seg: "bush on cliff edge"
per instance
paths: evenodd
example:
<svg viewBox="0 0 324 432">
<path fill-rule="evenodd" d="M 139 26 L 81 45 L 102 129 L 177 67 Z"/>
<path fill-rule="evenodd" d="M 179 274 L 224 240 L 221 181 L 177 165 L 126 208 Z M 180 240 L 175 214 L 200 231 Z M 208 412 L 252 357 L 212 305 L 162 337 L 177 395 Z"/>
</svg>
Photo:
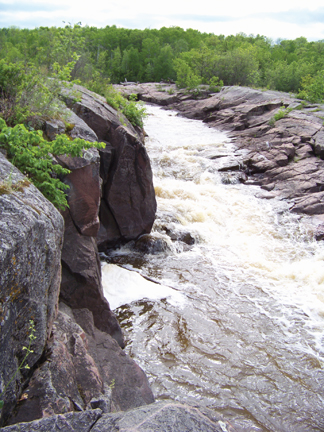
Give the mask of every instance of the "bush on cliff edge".
<svg viewBox="0 0 324 432">
<path fill-rule="evenodd" d="M 54 141 L 50 142 L 44 139 L 42 131 L 29 131 L 24 125 L 20 124 L 13 127 L 8 127 L 3 119 L 0 118 L 0 146 L 6 150 L 8 159 L 42 192 L 44 196 L 58 208 L 63 209 L 68 206 L 65 191 L 69 186 L 63 183 L 58 177 L 67 175 L 71 171 L 53 162 L 53 156 L 66 155 L 73 157 L 78 157 L 82 156 L 82 150 L 94 147 L 101 148 L 105 147 L 105 143 L 90 142 L 77 138 L 71 141 L 69 137 L 65 135 L 57 135 Z"/>
</svg>

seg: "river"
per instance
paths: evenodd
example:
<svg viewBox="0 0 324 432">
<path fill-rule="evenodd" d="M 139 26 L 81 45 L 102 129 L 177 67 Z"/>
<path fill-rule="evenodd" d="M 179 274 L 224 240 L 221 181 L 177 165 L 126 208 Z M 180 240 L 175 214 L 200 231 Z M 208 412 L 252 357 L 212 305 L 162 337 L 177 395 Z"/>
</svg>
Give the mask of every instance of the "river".
<svg viewBox="0 0 324 432">
<path fill-rule="evenodd" d="M 151 158 L 158 209 L 152 235 L 156 246 L 151 253 L 139 252 L 133 242 L 109 254 L 110 264 L 103 264 L 103 283 L 106 296 L 119 319 L 127 341 L 126 350 L 145 371 L 157 399 L 172 398 L 183 402 L 196 403 L 212 408 L 231 422 L 238 431 L 269 431 L 273 432 L 324 431 L 324 243 L 314 241 L 312 222 L 305 217 L 289 214 L 287 202 L 257 198 L 261 191 L 258 187 L 241 184 L 234 176 L 217 171 L 224 162 L 232 158 L 234 146 L 224 133 L 208 128 L 203 122 L 180 118 L 175 112 L 148 105 L 149 115 L 145 123 L 147 150 Z M 140 274 L 158 283 L 142 278 Z"/>
</svg>

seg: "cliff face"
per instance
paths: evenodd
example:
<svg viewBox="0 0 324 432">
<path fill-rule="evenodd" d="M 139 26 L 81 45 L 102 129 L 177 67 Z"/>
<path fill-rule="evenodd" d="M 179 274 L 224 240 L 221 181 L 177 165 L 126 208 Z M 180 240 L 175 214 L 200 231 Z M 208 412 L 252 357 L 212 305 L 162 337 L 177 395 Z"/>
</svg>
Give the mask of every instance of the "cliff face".
<svg viewBox="0 0 324 432">
<path fill-rule="evenodd" d="M 61 277 L 61 265 L 60 260 L 63 241 L 63 219 L 59 212 L 43 196 L 33 185 L 24 186 L 19 192 L 13 188 L 23 179 L 23 175 L 7 161 L 4 155 L 0 153 L 0 184 L 12 184 L 12 192 L 0 195 L 0 358 L 0 387 L 1 391 L 15 373 L 24 355 L 23 346 L 28 346 L 29 320 L 33 320 L 36 324 L 36 340 L 32 346 L 33 352 L 28 358 L 28 364 L 32 370 L 40 359 L 45 348 L 47 340 L 51 333 L 53 322 L 56 317 Z M 8 416 L 20 395 L 25 381 L 30 375 L 29 370 L 23 369 L 10 384 L 3 398 L 5 403 L 2 412 L 2 419 Z"/>
<path fill-rule="evenodd" d="M 142 234 L 150 232 L 155 218 L 156 204 L 150 162 L 140 135 L 129 122 L 106 103 L 103 99 L 79 86 L 75 86 L 82 100 L 75 102 L 67 96 L 67 103 L 70 108 L 70 122 L 75 125 L 71 132 L 72 137 L 87 135 L 90 141 L 98 140 L 106 142 L 106 147 L 103 151 L 93 150 L 84 154 L 84 158 L 61 158 L 57 161 L 72 171 L 64 180 L 70 187 L 68 194 L 69 209 L 64 213 L 65 227 L 64 244 L 62 254 L 63 275 L 60 295 L 62 300 L 73 308 L 88 308 L 93 314 L 96 327 L 112 335 L 123 348 L 124 343 L 119 326 L 104 297 L 101 284 L 101 272 L 97 246 L 102 250 L 120 243 L 134 239 Z"/>
<path fill-rule="evenodd" d="M 103 294 L 101 282 L 101 269 L 97 244 L 102 249 L 130 240 L 150 231 L 154 221 L 156 206 L 150 163 L 140 133 L 97 95 L 77 87 L 82 100 L 75 102 L 66 94 L 68 122 L 72 125 L 71 138 L 79 137 L 92 141 L 106 141 L 106 149 L 99 151 L 95 149 L 86 151 L 81 158 L 59 157 L 57 162 L 72 171 L 64 180 L 70 187 L 68 194 L 69 208 L 61 215 L 32 184 L 0 196 L 0 236 L 1 240 L 0 309 L 0 391 L 9 382 L 24 355 L 23 346 L 28 346 L 28 327 L 30 318 L 35 321 L 36 339 L 32 347 L 34 352 L 27 358 L 31 371 L 23 370 L 17 374 L 3 397 L 5 403 L 0 422 L 11 424 L 70 411 L 81 411 L 87 408 L 99 406 L 104 411 L 127 409 L 154 401 L 145 374 L 121 349 L 124 345 L 121 329 Z M 18 182 L 23 176 L 0 153 L 0 180 Z M 62 121 L 46 121 L 45 130 L 50 140 L 66 129 Z M 61 302 L 58 314 L 59 297 Z"/>
</svg>

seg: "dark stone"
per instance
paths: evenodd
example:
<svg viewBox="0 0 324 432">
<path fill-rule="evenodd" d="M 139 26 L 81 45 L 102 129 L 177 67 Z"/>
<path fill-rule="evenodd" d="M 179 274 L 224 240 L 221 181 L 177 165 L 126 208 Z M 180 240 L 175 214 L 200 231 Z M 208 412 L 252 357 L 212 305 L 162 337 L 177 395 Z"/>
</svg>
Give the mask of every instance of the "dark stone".
<svg viewBox="0 0 324 432">
<path fill-rule="evenodd" d="M 110 132 L 122 124 L 118 117 L 121 117 L 122 121 L 128 123 L 124 116 L 119 116 L 116 110 L 106 103 L 104 98 L 80 86 L 75 85 L 72 90 L 73 91 L 78 91 L 82 99 L 77 101 L 71 100 L 69 104 L 73 112 L 87 124 L 89 128 L 95 132 L 99 140 L 110 141 Z M 63 93 L 71 93 L 70 90 L 64 90 Z"/>
<path fill-rule="evenodd" d="M 153 236 L 149 234 L 145 234 L 140 237 L 135 243 L 135 248 L 140 251 L 144 253 L 152 254 L 156 254 L 170 250 L 170 246 L 164 238 Z"/>
<path fill-rule="evenodd" d="M 115 219 L 113 215 L 108 206 L 104 200 L 101 201 L 99 217 L 100 217 L 100 227 L 97 236 L 98 251 L 106 251 L 108 247 L 111 247 L 118 244 L 121 238 L 121 234 Z"/>
<path fill-rule="evenodd" d="M 95 148 L 84 152 L 84 158 L 69 158 L 65 156 L 58 158 L 61 164 L 65 164 L 72 172 L 64 178 L 64 182 L 70 187 L 67 191 L 67 198 L 69 207 L 69 211 L 74 223 L 82 235 L 93 237 L 97 235 L 100 223 L 98 218 L 101 190 L 100 192 L 101 184 L 99 173 L 100 167 L 100 160 L 98 152 Z"/>
<path fill-rule="evenodd" d="M 154 397 L 148 383 L 147 377 L 140 367 L 121 350 L 116 341 L 106 333 L 99 330 L 94 326 L 92 315 L 86 310 L 74 310 L 73 313 L 76 321 L 83 329 L 87 333 L 88 350 L 99 370 L 103 381 L 108 389 L 108 394 L 111 390 L 111 411 L 125 410 L 154 402 Z"/>
<path fill-rule="evenodd" d="M 104 296 L 101 281 L 101 267 L 95 238 L 81 235 L 74 225 L 68 211 L 65 211 L 64 215 L 66 224 L 64 242 L 62 253 L 62 278 L 60 298 L 73 309 L 86 308 L 93 312 L 96 327 L 101 330 L 105 331 L 118 341 L 120 346 L 124 346 L 123 336 L 120 327 L 114 314 L 110 309 L 108 302 Z"/>
<path fill-rule="evenodd" d="M 54 140 L 57 134 L 61 134 L 65 133 L 65 125 L 63 121 L 61 120 L 57 120 L 54 119 L 50 120 L 46 120 L 45 123 L 45 132 L 47 136 L 50 140 Z"/>
<path fill-rule="evenodd" d="M 314 153 L 322 159 L 324 159 L 324 131 L 322 130 L 321 130 L 315 134 L 314 137 L 315 142 L 314 145 Z"/>
<path fill-rule="evenodd" d="M 108 209 L 115 219 L 111 228 L 110 224 L 110 216 L 103 220 L 98 238 L 101 248 L 115 245 L 117 232 L 114 222 L 116 222 L 120 236 L 119 241 L 124 242 L 135 239 L 142 234 L 150 232 L 155 218 L 156 206 L 155 195 L 152 180 L 152 173 L 149 159 L 141 139 L 143 138 L 143 131 L 138 128 L 134 128 L 124 116 L 120 115 L 101 97 L 79 86 L 74 86 L 73 90 L 80 92 L 81 100 L 75 102 L 72 97 L 68 97 L 71 108 L 96 134 L 99 140 L 111 143 L 105 150 L 100 151 L 101 159 L 100 175 L 103 181 L 103 190 L 102 195 L 107 207 L 101 212 L 106 217 Z M 72 90 L 63 90 L 64 94 L 69 95 Z"/>
<path fill-rule="evenodd" d="M 100 409 L 90 410 L 82 412 L 71 412 L 64 414 L 55 415 L 31 422 L 9 426 L 2 428 L 2 431 L 7 432 L 63 432 L 89 432 L 98 419 L 101 417 L 102 413 Z"/>
<path fill-rule="evenodd" d="M 186 233 L 182 233 L 180 236 L 180 240 L 183 242 L 188 245 L 192 245 L 195 244 L 195 239 L 191 234 L 190 232 Z"/>
<path fill-rule="evenodd" d="M 102 179 L 104 184 L 108 181 L 109 173 L 113 158 L 114 150 L 110 143 L 106 143 L 106 147 L 104 149 L 100 149 L 99 151 L 100 157 L 100 175 Z"/>
<path fill-rule="evenodd" d="M 235 432 L 234 428 L 226 421 L 210 410 L 178 403 L 173 401 L 162 401 L 147 406 L 138 408 L 124 413 L 108 414 L 103 415 L 92 429 L 93 432 L 100 432 L 104 431 L 115 432 L 119 431 L 130 432 L 136 430 L 143 432 L 162 432 L 166 431 L 173 432 L 187 431 L 198 432 Z"/>
<path fill-rule="evenodd" d="M 152 173 L 149 159 L 144 146 L 130 130 L 123 126 L 119 126 L 114 132 L 111 143 L 115 150 L 116 154 L 113 167 L 108 181 L 105 187 L 103 196 L 119 228 L 122 238 L 126 241 L 135 239 L 141 235 L 150 232 L 155 218 L 156 206 L 155 196 L 152 179 Z"/>
<path fill-rule="evenodd" d="M 321 225 L 318 225 L 315 231 L 314 236 L 317 241 L 324 240 L 324 224 L 319 224 Z"/>
<path fill-rule="evenodd" d="M 30 373 L 42 355 L 56 315 L 61 275 L 60 257 L 63 238 L 63 218 L 51 203 L 45 199 L 38 189 L 31 184 L 27 184 L 19 190 L 0 195 L 0 236 L 1 240 L 0 257 L 0 389 L 3 390 L 15 373 L 25 354 L 22 348 L 29 345 L 29 320 L 33 320 L 35 324 L 35 333 L 36 339 L 32 344 L 33 353 L 28 356 L 27 362 L 31 370 L 22 369 L 11 383 L 2 397 L 4 404 L 1 414 L 0 425 L 8 417 L 21 393 L 24 384 Z M 13 185 L 24 179 L 23 175 L 0 154 L 0 180 L 5 183 L 10 178 Z"/>
<path fill-rule="evenodd" d="M 25 392 L 26 397 L 17 406 L 8 424 L 15 424 L 21 422 L 31 421 L 56 414 L 66 413 L 70 411 L 83 410 L 88 406 L 92 397 L 99 397 L 103 392 L 103 382 L 99 371 L 88 349 L 88 342 L 85 334 L 81 327 L 74 322 L 72 318 L 64 313 L 60 312 L 53 326 L 53 334 L 50 346 L 50 356 L 35 372 Z"/>
<path fill-rule="evenodd" d="M 135 362 L 126 355 L 111 336 L 95 327 L 92 313 L 87 309 L 72 310 L 61 303 L 59 315 L 53 325 L 53 334 L 50 346 L 50 354 L 47 360 L 38 367 L 25 391 L 25 397 L 17 406 L 14 414 L 9 421 L 10 424 L 35 420 L 39 418 L 72 411 L 80 411 L 91 408 L 101 408 L 103 412 L 128 409 L 154 402 L 154 398 L 145 375 Z"/>
</svg>

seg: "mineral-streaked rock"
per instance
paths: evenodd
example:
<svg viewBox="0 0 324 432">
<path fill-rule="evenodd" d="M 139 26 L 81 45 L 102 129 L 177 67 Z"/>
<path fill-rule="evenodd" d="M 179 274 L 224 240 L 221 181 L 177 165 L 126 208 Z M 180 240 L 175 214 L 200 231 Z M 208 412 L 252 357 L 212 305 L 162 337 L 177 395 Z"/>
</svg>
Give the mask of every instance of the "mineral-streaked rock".
<svg viewBox="0 0 324 432">
<path fill-rule="evenodd" d="M 66 414 L 52 416 L 28 423 L 23 423 L 3 428 L 3 432 L 57 432 L 61 431 L 68 432 L 116 432 L 120 431 L 127 432 L 137 431 L 144 432 L 190 432 L 236 432 L 232 425 L 222 418 L 216 413 L 206 408 L 178 403 L 174 401 L 162 401 L 150 405 L 130 410 L 126 412 L 120 412 L 112 414 L 103 414 L 100 409 L 90 410 L 79 412 L 70 412 Z"/>
<path fill-rule="evenodd" d="M 172 432 L 183 432 L 187 431 L 198 432 L 235 432 L 233 428 L 228 422 L 224 421 L 212 411 L 205 409 L 182 404 L 172 401 L 164 401 L 129 411 L 113 414 L 106 414 L 101 417 L 91 430 L 93 432 L 115 432 L 119 431 L 128 432 L 134 431 L 149 432 L 167 431 Z"/>
<path fill-rule="evenodd" d="M 19 402 L 9 423 L 14 424 L 20 422 L 32 421 L 39 418 L 71 411 L 81 411 L 93 407 L 102 407 L 106 412 L 124 410 L 154 402 L 154 398 L 146 377 L 144 373 L 135 362 L 126 355 L 111 336 L 98 330 L 94 325 L 92 313 L 87 309 L 72 310 L 62 303 L 59 314 L 53 325 L 53 333 L 49 346 L 48 359 L 39 366 L 26 389 L 24 399 Z"/>
<path fill-rule="evenodd" d="M 28 346 L 29 320 L 34 320 L 36 331 L 36 339 L 32 345 L 33 353 L 29 355 L 27 362 L 31 370 L 41 357 L 55 317 L 61 277 L 61 266 L 60 261 L 63 238 L 63 218 L 54 207 L 32 184 L 24 187 L 20 191 L 16 190 L 0 195 L 0 352 L 0 391 L 2 391 L 16 371 L 25 354 L 23 347 Z M 2 419 L 6 418 L 21 393 L 22 387 L 28 374 L 27 370 L 23 369 L 12 382 L 3 397 L 5 404 L 2 410 Z M 23 179 L 23 175 L 7 161 L 5 157 L 0 153 L 0 181 L 5 184 L 13 186 Z"/>
<path fill-rule="evenodd" d="M 61 414 L 43 418 L 42 419 L 31 422 L 20 423 L 16 425 L 9 426 L 2 428 L 2 431 L 7 432 L 79 432 L 89 432 L 95 423 L 101 416 L 101 409 L 96 409 L 94 410 L 89 410 L 81 412 L 70 412 L 66 414 Z"/>
</svg>

